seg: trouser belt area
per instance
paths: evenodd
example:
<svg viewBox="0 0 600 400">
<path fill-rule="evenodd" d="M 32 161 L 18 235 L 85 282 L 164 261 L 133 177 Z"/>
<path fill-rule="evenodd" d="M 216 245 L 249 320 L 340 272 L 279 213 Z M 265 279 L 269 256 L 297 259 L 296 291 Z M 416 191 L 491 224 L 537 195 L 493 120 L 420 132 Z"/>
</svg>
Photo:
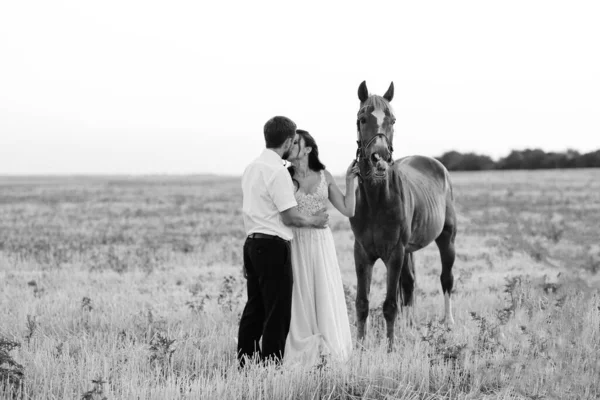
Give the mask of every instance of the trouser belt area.
<svg viewBox="0 0 600 400">
<path fill-rule="evenodd" d="M 288 242 L 288 240 L 286 240 L 280 237 L 275 235 L 271 235 L 262 233 L 253 233 L 249 235 L 248 234 L 248 238 L 253 239 L 267 239 L 278 240 L 286 242 Z"/>
</svg>

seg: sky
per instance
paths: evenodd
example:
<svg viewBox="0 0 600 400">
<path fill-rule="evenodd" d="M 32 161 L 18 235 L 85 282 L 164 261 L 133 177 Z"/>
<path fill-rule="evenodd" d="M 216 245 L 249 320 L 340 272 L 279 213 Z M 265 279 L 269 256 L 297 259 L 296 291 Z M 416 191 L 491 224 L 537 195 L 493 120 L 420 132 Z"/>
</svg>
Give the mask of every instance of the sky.
<svg viewBox="0 0 600 400">
<path fill-rule="evenodd" d="M 263 126 L 271 116 L 286 115 L 315 137 L 324 163 L 333 174 L 343 174 L 356 152 L 357 88 L 364 79 L 371 93 L 383 95 L 392 81 L 396 91 L 392 104 L 396 115 L 394 157 L 416 154 L 438 156 L 449 150 L 486 154 L 497 160 L 515 149 L 539 147 L 546 151 L 563 151 L 569 148 L 584 152 L 600 149 L 600 2 L 596 1 L 367 1 L 166 1 L 134 0 L 72 1 L 23 0 L 0 2 L 0 175 L 47 174 L 239 174 L 264 149 Z"/>
</svg>

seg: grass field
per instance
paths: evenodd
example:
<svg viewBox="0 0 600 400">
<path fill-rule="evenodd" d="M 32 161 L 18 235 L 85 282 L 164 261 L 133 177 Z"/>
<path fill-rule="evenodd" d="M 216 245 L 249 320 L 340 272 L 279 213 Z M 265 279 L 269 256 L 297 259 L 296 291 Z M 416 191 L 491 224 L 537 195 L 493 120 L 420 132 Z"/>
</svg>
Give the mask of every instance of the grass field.
<svg viewBox="0 0 600 400">
<path fill-rule="evenodd" d="M 201 177 L 0 177 L 0 379 L 0 398 L 61 399 L 457 399 L 589 399 L 600 397 L 600 169 L 469 173 L 452 173 L 459 220 L 454 300 L 455 328 L 448 332 L 439 322 L 443 314 L 443 299 L 439 282 L 440 262 L 435 244 L 416 253 L 417 283 L 416 325 L 408 326 L 400 318 L 395 351 L 387 354 L 381 305 L 384 294 L 385 266 L 376 263 L 372 290 L 370 327 L 365 351 L 356 351 L 347 365 L 327 365 L 314 370 L 255 368 L 239 373 L 235 357 L 238 321 L 246 298 L 240 260 L 244 238 L 239 178 Z M 347 219 L 331 208 L 331 222 L 347 297 L 348 310 L 355 338 L 353 236 Z"/>
</svg>

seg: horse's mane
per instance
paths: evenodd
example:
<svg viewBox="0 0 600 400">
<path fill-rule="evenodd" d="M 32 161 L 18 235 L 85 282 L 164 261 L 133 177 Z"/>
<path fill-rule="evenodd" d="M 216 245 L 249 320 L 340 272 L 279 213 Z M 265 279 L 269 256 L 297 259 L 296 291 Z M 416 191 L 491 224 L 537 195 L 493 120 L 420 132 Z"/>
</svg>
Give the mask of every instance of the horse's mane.
<svg viewBox="0 0 600 400">
<path fill-rule="evenodd" d="M 360 114 L 367 106 L 372 106 L 376 109 L 381 109 L 386 110 L 387 108 L 393 117 L 395 115 L 393 109 L 391 105 L 387 100 L 382 97 L 378 95 L 370 95 L 365 101 L 362 105 L 358 113 Z"/>
</svg>

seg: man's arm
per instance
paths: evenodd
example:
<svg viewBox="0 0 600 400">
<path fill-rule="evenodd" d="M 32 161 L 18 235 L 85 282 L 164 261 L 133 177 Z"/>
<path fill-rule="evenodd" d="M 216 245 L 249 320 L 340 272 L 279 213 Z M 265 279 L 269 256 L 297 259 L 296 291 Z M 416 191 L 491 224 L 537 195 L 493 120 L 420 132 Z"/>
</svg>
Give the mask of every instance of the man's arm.
<svg viewBox="0 0 600 400">
<path fill-rule="evenodd" d="M 280 213 L 282 220 L 285 225 L 296 227 L 302 227 L 325 228 L 327 225 L 329 217 L 327 213 L 322 210 L 311 216 L 306 215 L 302 214 L 298 211 L 297 207 L 292 207 L 288 209 L 281 212 Z"/>
<path fill-rule="evenodd" d="M 311 216 L 304 215 L 299 212 L 297 208 L 297 203 L 294 197 L 293 191 L 294 189 L 291 177 L 286 169 L 282 169 L 275 173 L 273 177 L 267 185 L 270 194 L 276 206 L 280 213 L 282 221 L 286 226 L 301 227 L 306 227 L 323 228 L 327 226 L 329 216 L 323 209 Z"/>
</svg>

